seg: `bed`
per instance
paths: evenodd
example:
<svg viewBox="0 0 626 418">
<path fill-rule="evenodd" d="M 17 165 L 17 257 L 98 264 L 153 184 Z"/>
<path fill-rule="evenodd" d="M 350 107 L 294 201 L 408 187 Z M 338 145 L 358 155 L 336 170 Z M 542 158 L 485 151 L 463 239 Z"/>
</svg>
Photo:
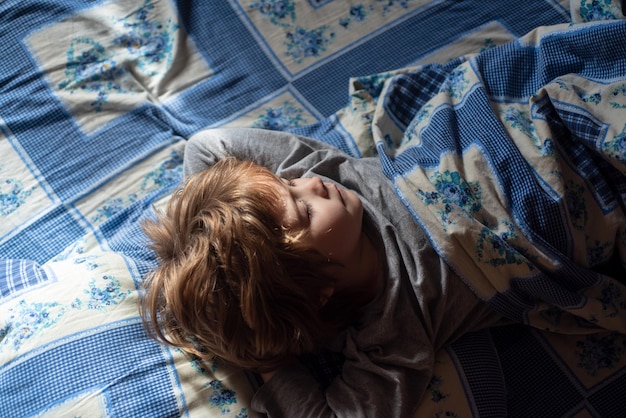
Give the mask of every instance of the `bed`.
<svg viewBox="0 0 626 418">
<path fill-rule="evenodd" d="M 212 127 L 249 127 L 296 132 L 331 144 L 356 157 L 379 155 L 386 173 L 444 257 L 459 271 L 471 271 L 475 259 L 485 260 L 484 282 L 468 281 L 488 300 L 502 275 L 522 277 L 527 266 L 518 255 L 495 242 L 513 241 L 526 230 L 550 232 L 541 238 L 558 247 L 586 240 L 585 262 L 626 257 L 626 232 L 623 220 L 626 111 L 626 27 L 620 3 L 613 0 L 544 0 L 487 2 L 475 0 L 373 0 L 367 1 L 303 0 L 192 1 L 188 0 L 5 0 L 0 2 L 0 38 L 5 51 L 0 63 L 0 416 L 255 416 L 248 406 L 257 381 L 252 375 L 216 362 L 201 361 L 152 341 L 144 331 L 136 306 L 141 282 L 155 262 L 138 225 L 155 207 L 162 207 L 181 180 L 185 140 L 199 130 Z M 567 288 L 580 298 L 569 304 L 601 314 L 606 322 L 556 320 L 550 306 L 523 315 L 523 307 L 509 314 L 523 323 L 469 334 L 439 352 L 428 391 L 420 401 L 416 417 L 515 416 L 620 416 L 626 408 L 626 335 L 610 330 L 626 317 L 626 293 L 620 294 L 624 276 L 604 287 L 583 279 Z M 560 191 L 550 183 L 568 176 L 537 159 L 553 155 L 551 140 L 572 131 L 597 153 L 596 161 L 607 181 L 585 176 L 584 186 L 599 185 L 593 211 L 582 204 L 588 190 L 570 182 L 566 191 L 575 234 L 563 238 L 558 216 L 542 217 L 539 203 L 521 195 L 512 220 L 478 233 L 484 246 L 469 248 L 463 233 L 475 227 L 476 201 L 450 201 L 450 196 L 423 187 L 422 177 L 432 184 L 453 183 L 465 160 L 494 145 L 474 140 L 495 132 L 525 143 L 514 159 L 508 151 L 484 163 L 487 177 L 496 178 L 494 189 L 483 189 L 485 203 L 500 183 L 524 177 L 518 166 L 529 162 L 537 187 L 555 195 Z M 340 370 L 341 359 L 321 357 L 307 360 L 322 383 Z M 523 252 L 527 259 L 562 262 L 545 248 Z M 568 172 L 589 163 L 572 150 Z M 514 292 L 492 302 L 503 309 L 516 299 Z M 584 327 L 606 327 L 606 332 L 582 333 Z M 447 171 L 433 169 L 445 154 Z M 439 148 L 419 153 L 430 140 Z M 580 83 L 571 73 L 580 73 L 588 80 Z M 476 184 L 470 175 L 462 185 Z"/>
</svg>

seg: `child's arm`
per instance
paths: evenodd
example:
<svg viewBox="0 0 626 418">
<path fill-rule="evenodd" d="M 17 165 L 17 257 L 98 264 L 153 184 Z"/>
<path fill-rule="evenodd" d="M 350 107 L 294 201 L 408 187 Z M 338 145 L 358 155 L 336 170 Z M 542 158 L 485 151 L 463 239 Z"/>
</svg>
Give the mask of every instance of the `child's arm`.
<svg viewBox="0 0 626 418">
<path fill-rule="evenodd" d="M 322 142 L 288 133 L 258 129 L 236 128 L 229 129 L 210 129 L 201 131 L 195 134 L 190 138 L 186 147 L 184 161 L 184 172 L 186 176 L 204 170 L 225 156 L 232 156 L 242 160 L 250 160 L 271 170 L 280 175 L 295 177 L 299 177 L 306 168 L 310 168 L 315 162 L 324 158 L 328 152 L 340 153 L 340 151 Z M 305 159 L 307 160 L 301 172 L 293 167 L 293 163 Z M 288 174 L 281 172 L 283 167 L 290 167 Z"/>
</svg>

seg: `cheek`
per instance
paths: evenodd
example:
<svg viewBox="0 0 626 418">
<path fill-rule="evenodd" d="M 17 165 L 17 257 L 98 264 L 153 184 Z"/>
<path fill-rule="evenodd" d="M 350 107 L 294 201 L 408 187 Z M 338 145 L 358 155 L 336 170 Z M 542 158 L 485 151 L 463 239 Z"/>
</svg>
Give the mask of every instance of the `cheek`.
<svg viewBox="0 0 626 418">
<path fill-rule="evenodd" d="M 358 244 L 361 234 L 361 227 L 360 218 L 356 218 L 352 216 L 336 217 L 321 234 L 317 235 L 316 240 L 316 248 L 324 257 L 331 253 L 333 257 L 341 257 L 348 253 L 352 252 Z"/>
</svg>

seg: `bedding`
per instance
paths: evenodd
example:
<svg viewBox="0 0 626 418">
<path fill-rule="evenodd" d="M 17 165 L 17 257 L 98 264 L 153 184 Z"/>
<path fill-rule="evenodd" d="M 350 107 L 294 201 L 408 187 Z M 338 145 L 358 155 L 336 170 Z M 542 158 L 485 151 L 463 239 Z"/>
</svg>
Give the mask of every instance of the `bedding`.
<svg viewBox="0 0 626 418">
<path fill-rule="evenodd" d="M 527 325 L 512 325 L 469 335 L 440 351 L 427 395 L 415 416 L 618 416 L 626 407 L 626 338 L 624 334 L 624 235 L 624 183 L 625 29 L 621 4 L 613 0 L 453 1 L 222 0 L 209 2 L 174 0 L 5 0 L 0 3 L 0 39 L 5 49 L 0 69 L 0 416 L 254 416 L 248 405 L 255 383 L 251 376 L 216 362 L 203 362 L 149 340 L 136 311 L 141 280 L 155 264 L 138 223 L 164 204 L 181 179 L 185 140 L 201 128 L 239 126 L 291 131 L 325 141 L 354 156 L 378 154 L 399 192 L 443 255 L 485 299 Z M 338 372 L 340 361 L 323 357 L 308 360 L 324 380 Z M 509 183 L 529 185 L 519 196 L 503 196 L 500 185 Z M 548 296 L 545 305 L 530 306 L 522 291 Z M 464 194 L 470 187 L 474 198 L 453 200 L 451 184 Z M 482 238 L 481 247 L 467 244 L 474 229 Z M 542 277 L 558 278 L 559 288 L 549 288 Z M 583 270 L 567 263 L 564 256 L 574 256 Z M 538 261 L 543 273 L 531 269 L 527 260 Z M 498 215 L 481 220 L 486 206 Z M 505 140 L 507 149 L 492 145 L 495 140 Z M 598 272 L 613 261 L 610 271 Z"/>
<path fill-rule="evenodd" d="M 439 254 L 481 298 L 505 317 L 540 330 L 550 342 L 547 346 L 563 355 L 574 347 L 579 367 L 592 376 L 603 369 L 624 374 L 623 348 L 626 341 L 626 211 L 626 152 L 625 141 L 626 55 L 624 51 L 625 20 L 566 25 L 539 28 L 513 42 L 493 50 L 440 65 L 430 65 L 389 73 L 375 102 L 369 139 L 374 142 L 384 170 L 413 216 L 422 225 Z M 572 409 L 556 409 L 548 413 L 548 402 L 514 407 L 506 400 L 508 414 L 527 416 L 620 415 L 619 409 L 607 409 L 609 396 L 602 401 L 571 403 Z M 618 398 L 623 379 L 611 389 L 603 388 Z M 508 392 L 511 377 L 500 377 Z M 502 330 L 493 329 L 490 335 L 496 339 Z"/>
<path fill-rule="evenodd" d="M 625 270 L 614 270 L 612 277 L 593 271 L 616 257 L 618 266 L 626 266 L 626 218 L 623 205 L 626 194 L 626 125 L 623 118 L 626 105 L 626 55 L 622 53 L 623 41 L 618 41 L 626 31 L 622 21 L 605 24 L 551 28 L 537 31 L 512 43 L 459 64 L 429 67 L 395 77 L 386 84 L 372 125 L 385 172 L 393 181 L 399 194 L 438 247 L 438 253 L 463 276 L 470 287 L 497 310 L 516 321 L 544 329 L 572 333 L 601 328 L 626 332 L 626 288 L 615 278 Z M 523 79 L 517 74 L 518 68 L 527 68 Z M 492 62 L 505 63 L 497 73 Z M 542 298 L 542 303 L 531 307 L 533 298 Z M 428 85 L 427 79 L 441 80 Z M 403 136 L 394 135 L 398 127 Z"/>
</svg>

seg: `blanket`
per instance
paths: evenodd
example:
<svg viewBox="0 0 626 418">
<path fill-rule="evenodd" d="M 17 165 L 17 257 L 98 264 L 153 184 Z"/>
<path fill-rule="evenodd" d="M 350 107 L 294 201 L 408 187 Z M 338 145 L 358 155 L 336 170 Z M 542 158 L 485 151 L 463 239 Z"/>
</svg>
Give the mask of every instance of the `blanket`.
<svg viewBox="0 0 626 418">
<path fill-rule="evenodd" d="M 626 132 L 626 21 L 615 21 L 543 27 L 508 45 L 441 64 L 412 67 L 351 80 L 352 104 L 338 114 L 364 155 L 376 155 L 403 202 L 428 235 L 438 253 L 480 297 L 507 318 L 530 327 L 512 326 L 483 331 L 454 343 L 439 355 L 429 392 L 415 416 L 461 416 L 469 411 L 476 416 L 619 416 L 619 395 L 626 371 L 626 254 L 625 250 Z M 474 399 L 468 411 L 459 407 L 458 391 L 460 387 Z M 461 380 L 451 379 L 448 370 L 460 366 L 465 370 Z"/>
<path fill-rule="evenodd" d="M 626 106 L 626 21 L 540 29 L 504 47 L 442 66 L 435 65 L 393 75 L 386 81 L 373 116 L 373 136 L 385 172 L 393 182 L 399 195 L 425 230 L 439 253 L 479 296 L 507 317 L 539 328 L 568 333 L 586 333 L 602 329 L 626 333 L 626 207 L 626 125 L 623 113 Z M 612 265 L 610 273 L 602 267 Z"/>
<path fill-rule="evenodd" d="M 325 141 L 356 157 L 378 154 L 399 193 L 449 263 L 468 273 L 465 278 L 485 298 L 521 322 L 572 332 L 572 323 L 612 327 L 619 321 L 623 291 L 611 273 L 625 259 L 616 238 L 624 236 L 618 208 L 610 203 L 620 182 L 596 183 L 591 162 L 606 180 L 620 170 L 619 124 L 604 114 L 611 106 L 617 119 L 624 94 L 619 90 L 621 22 L 556 27 L 552 25 L 623 18 L 620 4 L 614 0 L 543 0 L 486 2 L 478 0 L 374 0 L 345 2 L 329 0 L 91 0 L 4 0 L 0 2 L 0 40 L 5 50 L 0 66 L 0 416 L 255 416 L 248 406 L 253 387 L 246 374 L 218 362 L 202 361 L 149 340 L 138 317 L 137 304 L 143 277 L 155 264 L 138 223 L 156 207 L 162 207 L 181 179 L 186 137 L 203 128 L 236 126 L 286 130 Z M 523 326 L 485 331 L 460 340 L 438 353 L 428 396 L 422 400 L 417 416 L 619 416 L 626 408 L 622 385 L 626 376 L 626 341 L 623 334 L 611 332 L 568 336 Z M 323 382 L 341 369 L 339 360 L 310 360 L 309 365 Z M 593 161 L 564 142 L 568 132 L 578 132 L 571 142 L 602 150 Z M 518 179 L 538 187 L 543 195 L 506 193 Z M 597 37 L 598 57 L 582 48 L 581 38 Z M 537 154 L 555 155 L 552 165 L 539 164 Z M 540 26 L 548 26 L 513 44 L 503 46 Z M 613 239 L 600 222 L 615 221 Z M 472 237 L 486 226 L 480 249 Z M 562 230 L 563 219 L 583 229 Z M 464 203 L 467 187 L 474 190 L 471 203 Z M 464 197 L 455 201 L 453 183 Z M 438 148 L 433 138 L 449 139 Z M 566 41 L 568 30 L 580 41 Z M 557 174 L 568 177 L 558 187 Z M 499 133 L 490 142 L 485 133 Z M 562 127 L 546 122 L 561 119 Z"/>
</svg>

